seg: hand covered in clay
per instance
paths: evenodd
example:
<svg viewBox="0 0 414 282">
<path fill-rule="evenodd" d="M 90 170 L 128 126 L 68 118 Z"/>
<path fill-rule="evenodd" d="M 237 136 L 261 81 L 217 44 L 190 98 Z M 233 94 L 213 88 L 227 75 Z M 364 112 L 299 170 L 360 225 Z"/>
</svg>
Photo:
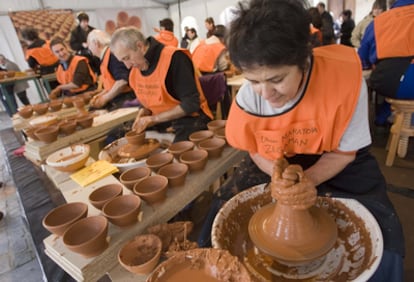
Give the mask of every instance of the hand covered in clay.
<svg viewBox="0 0 414 282">
<path fill-rule="evenodd" d="M 139 112 L 133 124 L 132 129 L 139 133 L 144 131 L 147 128 L 155 124 L 153 121 L 153 116 L 152 118 L 151 113 L 149 110 L 142 108 Z"/>
<path fill-rule="evenodd" d="M 297 165 L 288 165 L 286 159 L 276 161 L 274 168 L 274 173 L 272 177 L 271 188 L 272 197 L 277 199 L 277 202 L 284 205 L 288 205 L 295 209 L 301 210 L 302 209 L 307 209 L 315 204 L 317 196 L 317 192 L 315 187 L 311 181 L 307 179 L 301 166 Z"/>
</svg>

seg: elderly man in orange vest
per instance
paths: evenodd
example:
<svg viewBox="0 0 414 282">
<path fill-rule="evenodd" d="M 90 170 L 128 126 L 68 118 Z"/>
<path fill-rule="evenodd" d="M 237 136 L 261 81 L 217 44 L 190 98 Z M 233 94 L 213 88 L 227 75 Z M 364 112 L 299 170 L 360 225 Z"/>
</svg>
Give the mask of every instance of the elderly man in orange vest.
<svg viewBox="0 0 414 282">
<path fill-rule="evenodd" d="M 100 59 L 101 63 L 100 65 L 101 77 L 103 84 L 103 90 L 97 94 L 92 98 L 90 103 L 93 108 L 104 108 L 111 111 L 124 106 L 125 103 L 135 99 L 135 94 L 128 84 L 128 79 L 130 70 L 111 53 L 109 46 L 111 38 L 109 34 L 101 30 L 95 29 L 88 34 L 87 43 L 88 47 L 92 54 Z"/>
<path fill-rule="evenodd" d="M 71 54 L 67 47 L 61 38 L 55 38 L 50 42 L 50 47 L 53 52 L 58 58 L 60 62 L 56 72 L 56 77 L 59 84 L 56 88 L 51 91 L 49 95 L 49 99 L 55 99 L 63 94 L 66 96 L 72 96 L 96 89 L 96 76 L 89 65 L 86 57 Z"/>
<path fill-rule="evenodd" d="M 150 126 L 156 125 L 163 128 L 171 127 L 175 133 L 175 141 L 187 140 L 192 132 L 206 128 L 206 124 L 212 119 L 212 114 L 208 106 L 207 101 L 202 90 L 188 51 L 170 46 L 163 45 L 152 37 L 147 38 L 135 27 L 126 27 L 117 30 L 112 36 L 110 47 L 115 56 L 129 68 L 132 68 L 129 78 L 129 82 L 141 104 L 148 110 L 148 115 L 136 119 L 133 125 L 134 130 L 143 130 Z"/>
<path fill-rule="evenodd" d="M 192 59 L 195 65 L 201 73 L 211 73 L 215 72 L 224 71 L 228 69 L 229 63 L 226 57 L 227 53 L 226 47 L 223 43 L 225 32 L 225 27 L 222 25 L 217 25 L 212 36 L 200 42 L 200 43 L 195 49 L 192 54 Z"/>
</svg>

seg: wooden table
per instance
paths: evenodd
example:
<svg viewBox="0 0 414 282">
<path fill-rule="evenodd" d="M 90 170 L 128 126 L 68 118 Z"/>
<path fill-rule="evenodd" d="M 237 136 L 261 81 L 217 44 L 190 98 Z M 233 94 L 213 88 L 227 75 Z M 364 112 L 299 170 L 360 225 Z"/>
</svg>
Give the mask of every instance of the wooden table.
<svg viewBox="0 0 414 282">
<path fill-rule="evenodd" d="M 1 79 L 0 82 L 0 87 L 1 87 L 3 91 L 7 91 L 6 87 L 4 86 L 8 85 L 13 84 L 20 82 L 32 80 L 34 81 L 39 97 L 41 102 L 48 101 L 48 96 L 43 87 L 40 80 L 40 75 L 36 74 L 17 73 L 14 77 Z M 13 112 L 17 111 L 12 104 L 7 95 L 5 95 L 6 97 L 7 102 L 10 108 Z M 10 95 L 14 95 L 14 93 L 7 93 Z"/>
<path fill-rule="evenodd" d="M 228 78 L 227 79 L 227 84 L 231 89 L 232 100 L 233 99 L 234 99 L 236 95 L 242 84 L 246 81 L 243 75 L 235 75 L 235 76 Z"/>
<path fill-rule="evenodd" d="M 187 176 L 185 184 L 180 187 L 176 187 L 168 190 L 167 195 L 167 199 L 162 203 L 155 206 L 151 206 L 145 203 L 141 206 L 142 216 L 142 220 L 134 225 L 122 229 L 111 224 L 109 226 L 109 247 L 100 255 L 93 258 L 85 258 L 78 254 L 72 252 L 65 247 L 61 238 L 54 235 L 47 237 L 44 241 L 45 249 L 45 253 L 63 269 L 75 279 L 79 281 L 95 281 L 108 273 L 113 281 L 145 281 L 145 277 L 129 273 L 120 266 L 117 259 L 117 254 L 122 245 L 137 235 L 145 232 L 146 228 L 150 226 L 168 221 L 184 207 L 204 191 L 208 189 L 210 185 L 230 168 L 239 162 L 247 154 L 229 147 L 225 147 L 221 158 L 209 160 L 204 170 L 196 173 L 192 173 Z M 90 192 L 100 185 L 117 181 L 113 176 L 103 179 L 84 188 L 81 187 L 69 178 L 69 174 L 63 175 L 52 168 L 47 168 L 46 172 L 62 192 L 67 202 L 78 201 L 87 202 L 87 198 Z M 89 215 L 100 213 L 100 212 L 91 206 Z"/>
</svg>

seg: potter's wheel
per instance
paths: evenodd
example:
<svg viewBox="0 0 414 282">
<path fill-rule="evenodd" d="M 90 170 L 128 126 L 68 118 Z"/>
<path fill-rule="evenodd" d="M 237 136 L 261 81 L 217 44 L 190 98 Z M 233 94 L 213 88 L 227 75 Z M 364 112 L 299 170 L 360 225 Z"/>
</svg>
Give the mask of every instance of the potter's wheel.
<svg viewBox="0 0 414 282">
<path fill-rule="evenodd" d="M 213 224 L 212 237 L 212 247 L 226 249 L 243 261 L 251 274 L 260 281 L 276 281 L 289 279 L 300 280 L 324 281 L 328 280 L 355 281 L 366 281 L 374 273 L 380 262 L 382 256 L 383 246 L 382 235 L 377 222 L 370 212 L 356 200 L 333 198 L 318 198 L 318 205 L 326 210 L 334 218 L 338 228 L 338 237 L 334 246 L 326 256 L 306 264 L 295 266 L 287 266 L 276 262 L 271 258 L 255 249 L 247 231 L 249 220 L 255 212 L 272 201 L 270 190 L 263 184 L 244 191 L 229 200 L 218 213 Z"/>
</svg>

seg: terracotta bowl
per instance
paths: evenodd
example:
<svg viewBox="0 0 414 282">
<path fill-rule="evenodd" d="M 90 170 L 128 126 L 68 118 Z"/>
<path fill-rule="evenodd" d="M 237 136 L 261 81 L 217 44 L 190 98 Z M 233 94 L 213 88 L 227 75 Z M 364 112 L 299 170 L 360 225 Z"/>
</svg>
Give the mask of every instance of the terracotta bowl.
<svg viewBox="0 0 414 282">
<path fill-rule="evenodd" d="M 219 129 L 222 128 L 224 128 L 226 124 L 226 120 L 214 120 L 212 121 L 208 123 L 207 122 L 207 126 L 209 130 L 214 132 Z"/>
<path fill-rule="evenodd" d="M 72 145 L 64 148 L 53 153 L 47 157 L 46 162 L 47 164 L 57 170 L 65 172 L 73 172 L 83 167 L 87 161 L 89 157 L 90 151 L 90 146 L 87 144 L 79 144 L 75 145 Z"/>
<path fill-rule="evenodd" d="M 59 126 L 55 125 L 50 125 L 50 126 L 38 128 L 34 133 L 39 140 L 44 142 L 47 143 L 51 143 L 57 140 L 58 135 L 59 131 Z"/>
<path fill-rule="evenodd" d="M 193 280 L 188 276 L 197 277 L 197 281 L 240 281 L 249 282 L 253 281 L 247 269 L 237 257 L 232 255 L 229 251 L 209 248 L 202 249 L 198 248 L 178 253 L 160 264 L 159 264 L 149 276 L 146 281 L 148 282 L 181 281 L 189 281 Z M 219 259 L 220 263 L 216 263 Z"/>
<path fill-rule="evenodd" d="M 180 155 L 184 152 L 188 151 L 193 150 L 193 149 L 195 145 L 192 141 L 180 141 L 170 145 L 168 149 L 168 152 L 172 153 L 177 160 L 179 159 Z"/>
<path fill-rule="evenodd" d="M 162 175 L 168 178 L 168 182 L 171 187 L 181 186 L 185 183 L 185 179 L 188 172 L 188 167 L 186 164 L 178 163 L 171 163 L 160 168 L 158 172 L 158 174 Z"/>
<path fill-rule="evenodd" d="M 167 190 L 168 184 L 168 180 L 165 176 L 159 175 L 153 175 L 155 176 L 150 176 L 135 184 L 133 190 L 134 193 L 139 196 L 145 201 L 149 204 L 152 204 L 163 201 L 166 197 Z"/>
<path fill-rule="evenodd" d="M 82 96 L 75 96 L 73 99 L 73 105 L 78 109 L 84 109 L 85 104 L 84 100 Z"/>
<path fill-rule="evenodd" d="M 145 234 L 137 236 L 132 240 L 125 244 L 120 250 L 118 254 L 118 259 L 120 264 L 127 270 L 133 273 L 138 274 L 148 274 L 154 269 L 158 262 L 160 258 L 162 247 L 161 239 L 157 236 L 152 234 Z"/>
<path fill-rule="evenodd" d="M 19 109 L 18 113 L 22 118 L 26 119 L 30 118 L 33 114 L 33 107 L 30 105 L 26 105 L 28 106 L 25 106 L 20 109 Z"/>
<path fill-rule="evenodd" d="M 140 209 L 141 203 L 140 197 L 132 194 L 128 194 L 130 195 L 125 195 L 116 197 L 109 201 L 103 206 L 102 211 L 104 216 L 108 218 L 109 221 L 113 224 L 121 227 L 126 226 L 133 224 L 137 221 L 137 217 Z"/>
<path fill-rule="evenodd" d="M 155 172 L 156 172 L 162 167 L 173 162 L 174 157 L 173 154 L 169 153 L 156 153 L 158 154 L 151 155 L 151 156 L 147 158 L 146 163 L 147 167 L 148 167 Z"/>
<path fill-rule="evenodd" d="M 80 202 L 71 202 L 73 203 L 68 203 L 57 207 L 50 211 L 43 219 L 42 223 L 45 228 L 52 233 L 57 235 L 62 236 L 69 226 L 70 226 L 77 221 L 87 216 L 88 209 L 88 205 L 84 203 Z"/>
<path fill-rule="evenodd" d="M 207 151 L 208 153 L 208 157 L 211 159 L 220 157 L 224 148 L 226 141 L 223 139 L 216 137 L 214 137 L 203 141 L 198 144 L 198 147 Z"/>
<path fill-rule="evenodd" d="M 189 136 L 189 140 L 193 142 L 197 145 L 200 142 L 209 138 L 212 138 L 214 134 L 215 133 L 209 130 L 200 130 L 202 131 L 197 131 L 193 133 Z"/>
<path fill-rule="evenodd" d="M 67 135 L 69 135 L 75 132 L 76 130 L 77 123 L 76 120 L 65 120 L 59 123 L 59 127 L 60 133 Z"/>
<path fill-rule="evenodd" d="M 63 100 L 63 104 L 66 106 L 64 107 L 70 108 L 74 106 L 73 103 L 73 97 L 64 97 Z"/>
<path fill-rule="evenodd" d="M 59 99 L 54 99 L 56 100 L 51 100 L 49 103 L 49 110 L 53 112 L 61 110 L 61 109 L 63 105 L 63 100 Z"/>
<path fill-rule="evenodd" d="M 66 247 L 70 250 L 74 252 L 78 253 L 85 257 L 93 257 L 98 255 L 104 251 L 107 247 L 108 243 L 106 239 L 108 231 L 108 220 L 103 216 L 92 216 L 80 220 L 75 223 L 67 229 L 63 235 L 63 242 Z"/>
<path fill-rule="evenodd" d="M 205 150 L 199 149 L 201 150 L 194 150 L 183 153 L 180 157 L 180 162 L 188 165 L 191 172 L 198 171 L 204 169 L 208 159 L 208 152 Z"/>
<path fill-rule="evenodd" d="M 216 137 L 226 140 L 225 131 L 225 127 L 223 128 L 217 129 L 215 132 L 215 137 Z"/>
<path fill-rule="evenodd" d="M 99 187 L 91 193 L 90 193 L 89 197 L 89 201 L 95 208 L 100 209 L 108 202 L 118 196 L 122 195 L 123 190 L 123 186 L 120 184 L 113 183 L 115 184 L 109 184 L 102 186 Z"/>
<path fill-rule="evenodd" d="M 121 183 L 127 187 L 128 189 L 132 190 L 135 184 L 148 177 L 151 175 L 151 169 L 147 167 L 143 166 L 139 167 L 132 168 L 127 170 L 122 173 L 121 174 L 119 179 Z"/>
<path fill-rule="evenodd" d="M 76 120 L 78 125 L 82 127 L 83 128 L 87 128 L 91 127 L 93 123 L 94 117 L 93 115 L 88 115 L 81 117 L 77 119 Z"/>
<path fill-rule="evenodd" d="M 141 145 L 145 143 L 145 131 L 139 133 L 135 131 L 130 131 L 125 134 L 125 138 L 126 138 L 128 143 L 130 144 L 137 145 Z"/>
<path fill-rule="evenodd" d="M 37 115 L 42 115 L 47 113 L 49 107 L 49 103 L 41 103 L 39 104 L 35 104 L 32 106 L 34 111 Z"/>
<path fill-rule="evenodd" d="M 39 140 L 37 136 L 36 137 L 35 132 L 38 128 L 39 130 L 39 127 L 29 127 L 25 129 L 24 130 L 25 134 L 29 137 L 34 140 Z"/>
</svg>

